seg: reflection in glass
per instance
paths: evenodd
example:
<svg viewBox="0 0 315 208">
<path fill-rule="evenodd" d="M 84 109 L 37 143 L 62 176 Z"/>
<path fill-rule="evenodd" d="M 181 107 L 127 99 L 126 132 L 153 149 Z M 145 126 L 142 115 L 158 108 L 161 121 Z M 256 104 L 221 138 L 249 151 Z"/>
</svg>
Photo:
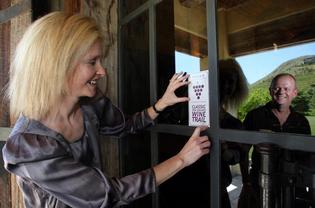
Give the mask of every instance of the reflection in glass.
<svg viewBox="0 0 315 208">
<path fill-rule="evenodd" d="M 315 42 L 310 42 L 310 43 L 293 46 L 266 52 L 265 52 L 238 57 L 237 59 L 241 65 L 249 81 L 251 93 L 248 99 L 239 111 L 239 115 L 241 119 L 244 119 L 248 111 L 258 107 L 258 106 L 271 100 L 271 97 L 269 91 L 269 87 L 271 83 L 271 79 L 276 75 L 284 72 L 292 74 L 295 78 L 298 91 L 298 95 L 292 102 L 292 106 L 294 110 L 306 116 L 310 124 L 313 136 L 315 133 L 315 90 L 314 86 L 315 82 Z M 255 65 L 258 70 L 251 70 Z M 254 76 L 255 71 L 257 71 L 256 76 Z"/>
<path fill-rule="evenodd" d="M 310 0 L 294 1 L 277 0 L 273 1 L 254 0 L 230 1 L 218 0 L 218 21 L 219 71 L 221 60 L 232 58 L 238 62 L 248 81 L 249 94 L 246 100 L 237 109 L 230 109 L 224 104 L 224 110 L 235 118 L 244 122 L 244 128 L 248 130 L 262 131 L 285 132 L 303 134 L 315 134 L 315 107 L 314 103 L 315 67 L 315 30 L 313 26 L 315 22 L 315 2 Z M 241 207 L 250 201 L 252 207 L 264 206 L 266 205 L 280 207 L 308 207 L 315 204 L 313 191 L 308 182 L 301 182 L 301 178 L 308 179 L 313 177 L 314 161 L 307 159 L 304 167 L 299 165 L 304 160 L 292 155 L 304 155 L 306 159 L 312 157 L 311 153 L 300 154 L 292 150 L 284 150 L 280 148 L 266 145 L 255 145 L 254 148 L 245 148 L 245 155 L 249 155 L 248 160 L 250 171 L 250 180 L 243 184 L 243 191 L 249 195 L 240 198 Z M 228 73 L 224 74 L 220 73 L 220 103 L 228 92 L 233 92 L 233 88 L 225 89 L 224 86 L 235 81 Z M 257 191 L 256 197 L 251 197 L 247 182 Z M 288 73 L 292 75 L 279 76 L 273 83 L 272 79 L 281 73 Z M 260 186 L 260 179 L 264 179 L 265 186 Z M 306 165 L 310 168 L 308 175 L 305 170 Z M 287 90 L 294 85 L 298 88 L 291 90 Z M 221 128 L 235 128 L 233 127 L 224 127 L 220 120 Z M 307 174 L 302 177 L 297 170 L 301 172 Z M 295 170 L 290 173 L 285 171 Z M 272 184 L 273 188 L 268 187 Z"/>
<path fill-rule="evenodd" d="M 314 24 L 315 8 L 315 2 L 306 0 L 296 2 L 280 0 L 269 2 L 258 0 L 253 1 L 239 1 L 239 4 L 222 1 L 218 1 L 218 30 L 219 58 L 224 59 L 231 57 L 235 58 L 240 64 L 249 82 L 250 94 L 247 100 L 238 111 L 233 113 L 238 116 L 240 120 L 243 120 L 248 112 L 253 109 L 270 101 L 269 90 L 269 86 L 272 78 L 277 74 L 285 72 L 294 75 L 296 79 L 299 93 L 292 103 L 292 107 L 297 111 L 305 115 L 309 121 L 314 133 L 315 129 L 314 97 L 315 65 L 315 42 L 315 31 L 311 25 Z M 285 7 L 279 5 L 286 5 Z"/>
<path fill-rule="evenodd" d="M 156 27 L 157 31 L 156 36 L 157 55 L 158 91 L 160 97 L 168 85 L 169 80 L 175 72 L 186 72 L 189 74 L 196 73 L 201 71 L 207 69 L 207 40 L 206 17 L 206 12 L 205 1 L 174 0 L 172 1 L 164 1 L 158 4 L 156 8 Z M 188 107 L 187 103 L 180 103 L 165 110 L 159 117 L 159 122 L 183 125 L 188 125 Z M 179 96 L 188 96 L 187 86 L 177 90 L 176 93 Z"/>
<path fill-rule="evenodd" d="M 222 128 L 238 129 L 240 130 L 244 129 L 241 121 L 233 115 L 230 112 L 238 108 L 242 101 L 246 98 L 248 91 L 246 79 L 238 62 L 233 58 L 228 59 L 220 60 L 218 65 L 219 69 L 220 97 L 220 112 L 219 116 L 221 129 Z M 240 189 L 239 186 L 232 185 L 232 172 L 229 166 L 238 164 L 241 173 L 241 177 L 233 178 L 238 182 L 247 181 L 249 176 L 248 173 L 248 162 L 247 145 L 243 145 L 236 143 L 223 141 L 221 144 L 221 189 L 222 191 L 221 196 L 222 202 L 221 207 L 228 208 L 237 200 L 238 195 L 233 194 L 234 197 L 230 196 L 233 200 L 230 202 L 228 191 L 234 186 L 236 193 L 239 194 Z"/>
</svg>

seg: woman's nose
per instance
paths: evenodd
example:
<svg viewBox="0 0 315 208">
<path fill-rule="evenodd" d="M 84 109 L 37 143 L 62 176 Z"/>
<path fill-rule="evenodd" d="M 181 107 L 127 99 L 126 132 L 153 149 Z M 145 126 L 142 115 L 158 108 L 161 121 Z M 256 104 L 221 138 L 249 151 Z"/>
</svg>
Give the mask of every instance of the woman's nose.
<svg viewBox="0 0 315 208">
<path fill-rule="evenodd" d="M 101 75 L 101 77 L 108 75 L 107 74 L 107 69 L 104 67 L 100 65 L 100 67 L 98 69 L 97 74 Z"/>
</svg>

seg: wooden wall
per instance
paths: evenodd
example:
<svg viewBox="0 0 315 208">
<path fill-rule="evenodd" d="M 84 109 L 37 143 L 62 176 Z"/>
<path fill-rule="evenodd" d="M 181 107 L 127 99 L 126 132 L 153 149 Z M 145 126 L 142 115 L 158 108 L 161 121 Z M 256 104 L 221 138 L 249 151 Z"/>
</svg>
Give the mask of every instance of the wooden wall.
<svg viewBox="0 0 315 208">
<path fill-rule="evenodd" d="M 107 69 L 107 75 L 104 79 L 103 77 L 103 81 L 100 85 L 101 90 L 115 103 L 117 104 L 118 100 L 118 49 L 117 40 L 118 42 L 118 16 L 117 12 L 118 2 L 117 0 L 109 0 L 105 1 L 101 0 L 96 0 L 92 1 L 83 1 L 82 6 L 82 12 L 87 15 L 91 16 L 97 20 L 101 26 L 104 33 L 105 39 L 104 58 L 102 62 L 104 67 Z M 111 176 L 120 176 L 119 149 L 119 142 L 117 138 L 106 137 L 103 141 L 101 146 L 102 150 L 103 161 L 103 165 L 105 172 Z"/>
<path fill-rule="evenodd" d="M 9 134 L 8 128 L 3 128 L 4 127 L 10 127 L 9 111 L 8 102 L 4 98 L 4 91 L 5 87 L 9 80 L 9 73 L 10 62 L 12 55 L 17 43 L 21 37 L 24 32 L 26 28 L 31 22 L 31 1 L 15 0 L 1 0 L 0 2 L 1 18 L 0 24 L 0 84 L 1 89 L 0 98 L 1 99 L 0 106 L 0 125 L 2 128 L 0 128 L 0 148 L 2 149 L 4 142 L 4 138 Z M 4 170 L 3 165 L 2 155 L 1 154 L 0 163 L 0 208 L 17 207 L 22 207 L 21 197 L 20 193 L 16 189 L 18 188 L 13 177 L 12 177 Z"/>
<path fill-rule="evenodd" d="M 93 17 L 97 20 L 104 30 L 106 42 L 105 47 L 105 57 L 103 61 L 104 65 L 107 69 L 107 76 L 99 86 L 116 104 L 118 91 L 117 85 L 117 26 L 117 0 L 110 0 L 106 1 L 100 0 L 11 0 L 0 0 L 0 86 L 3 90 L 9 79 L 8 72 L 12 55 L 19 40 L 27 27 L 31 24 L 32 20 L 37 18 L 48 12 L 58 10 L 62 10 L 73 13 L 82 13 Z M 15 177 L 10 175 L 4 170 L 3 165 L 2 154 L 0 154 L 0 208 L 7 208 L 12 207 L 16 208 L 23 207 L 22 197 L 15 182 Z M 102 144 L 103 160 L 104 169 L 108 175 L 112 175 L 119 176 L 119 155 L 118 140 L 114 138 L 105 138 Z M 3 100 L 0 104 L 0 149 L 2 149 L 10 129 L 1 127 L 10 127 L 8 102 Z M 0 98 L 2 101 L 4 96 L 3 91 L 1 89 Z"/>
</svg>

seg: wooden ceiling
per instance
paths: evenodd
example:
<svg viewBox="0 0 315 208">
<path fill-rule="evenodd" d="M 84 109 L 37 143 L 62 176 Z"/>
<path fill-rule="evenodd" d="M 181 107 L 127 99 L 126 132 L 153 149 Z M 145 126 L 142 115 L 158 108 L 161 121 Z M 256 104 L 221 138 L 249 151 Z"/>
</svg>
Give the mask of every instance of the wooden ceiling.
<svg viewBox="0 0 315 208">
<path fill-rule="evenodd" d="M 244 3 L 249 0 L 219 0 L 218 3 L 218 7 L 219 9 L 223 9 L 227 10 L 238 6 Z M 202 5 L 200 6 L 204 6 L 206 5 L 206 1 L 204 0 L 180 0 L 180 3 L 184 6 L 190 8 L 196 7 Z"/>
<path fill-rule="evenodd" d="M 232 56 L 243 55 L 250 53 L 273 49 L 275 44 L 278 48 L 299 44 L 315 40 L 315 0 L 301 0 L 297 1 L 277 0 L 217 0 L 218 12 L 223 12 L 224 20 L 225 24 L 219 25 L 219 27 L 225 27 L 226 34 L 219 34 L 219 36 L 227 36 L 227 49 Z M 179 0 L 180 4 L 188 8 L 195 9 L 206 6 L 206 0 Z M 219 20 L 222 16 L 218 15 Z M 201 49 L 200 53 L 204 55 Z"/>
</svg>

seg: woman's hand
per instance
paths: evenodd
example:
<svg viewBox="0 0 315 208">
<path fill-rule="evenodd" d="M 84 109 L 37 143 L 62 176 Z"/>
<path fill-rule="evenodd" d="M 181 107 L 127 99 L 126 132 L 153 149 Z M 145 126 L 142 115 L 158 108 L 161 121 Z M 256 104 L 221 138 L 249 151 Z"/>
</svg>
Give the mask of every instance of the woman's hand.
<svg viewBox="0 0 315 208">
<path fill-rule="evenodd" d="M 159 185 L 173 176 L 179 171 L 195 162 L 201 157 L 209 152 L 210 142 L 207 136 L 200 136 L 200 132 L 206 130 L 207 127 L 203 126 L 204 127 L 197 127 L 188 141 L 184 146 L 180 152 L 176 155 L 161 163 L 153 167 L 155 173 L 156 181 L 157 185 Z"/>
<path fill-rule="evenodd" d="M 187 97 L 177 97 L 175 93 L 176 90 L 181 87 L 185 85 L 188 85 L 189 83 L 188 79 L 189 75 L 185 73 L 181 72 L 173 75 L 174 76 L 170 79 L 169 84 L 161 99 L 159 99 L 155 106 L 158 111 L 163 111 L 166 107 L 171 106 L 177 103 L 184 102 L 186 102 L 190 99 Z"/>
<path fill-rule="evenodd" d="M 209 153 L 210 144 L 211 144 L 208 138 L 208 136 L 200 136 L 200 132 L 205 130 L 207 129 L 206 125 L 201 127 L 197 127 L 188 141 L 184 146 L 182 149 L 176 156 L 180 158 L 180 160 L 184 162 L 183 163 L 184 167 L 186 167 L 197 161 L 198 159 L 204 155 Z"/>
</svg>

